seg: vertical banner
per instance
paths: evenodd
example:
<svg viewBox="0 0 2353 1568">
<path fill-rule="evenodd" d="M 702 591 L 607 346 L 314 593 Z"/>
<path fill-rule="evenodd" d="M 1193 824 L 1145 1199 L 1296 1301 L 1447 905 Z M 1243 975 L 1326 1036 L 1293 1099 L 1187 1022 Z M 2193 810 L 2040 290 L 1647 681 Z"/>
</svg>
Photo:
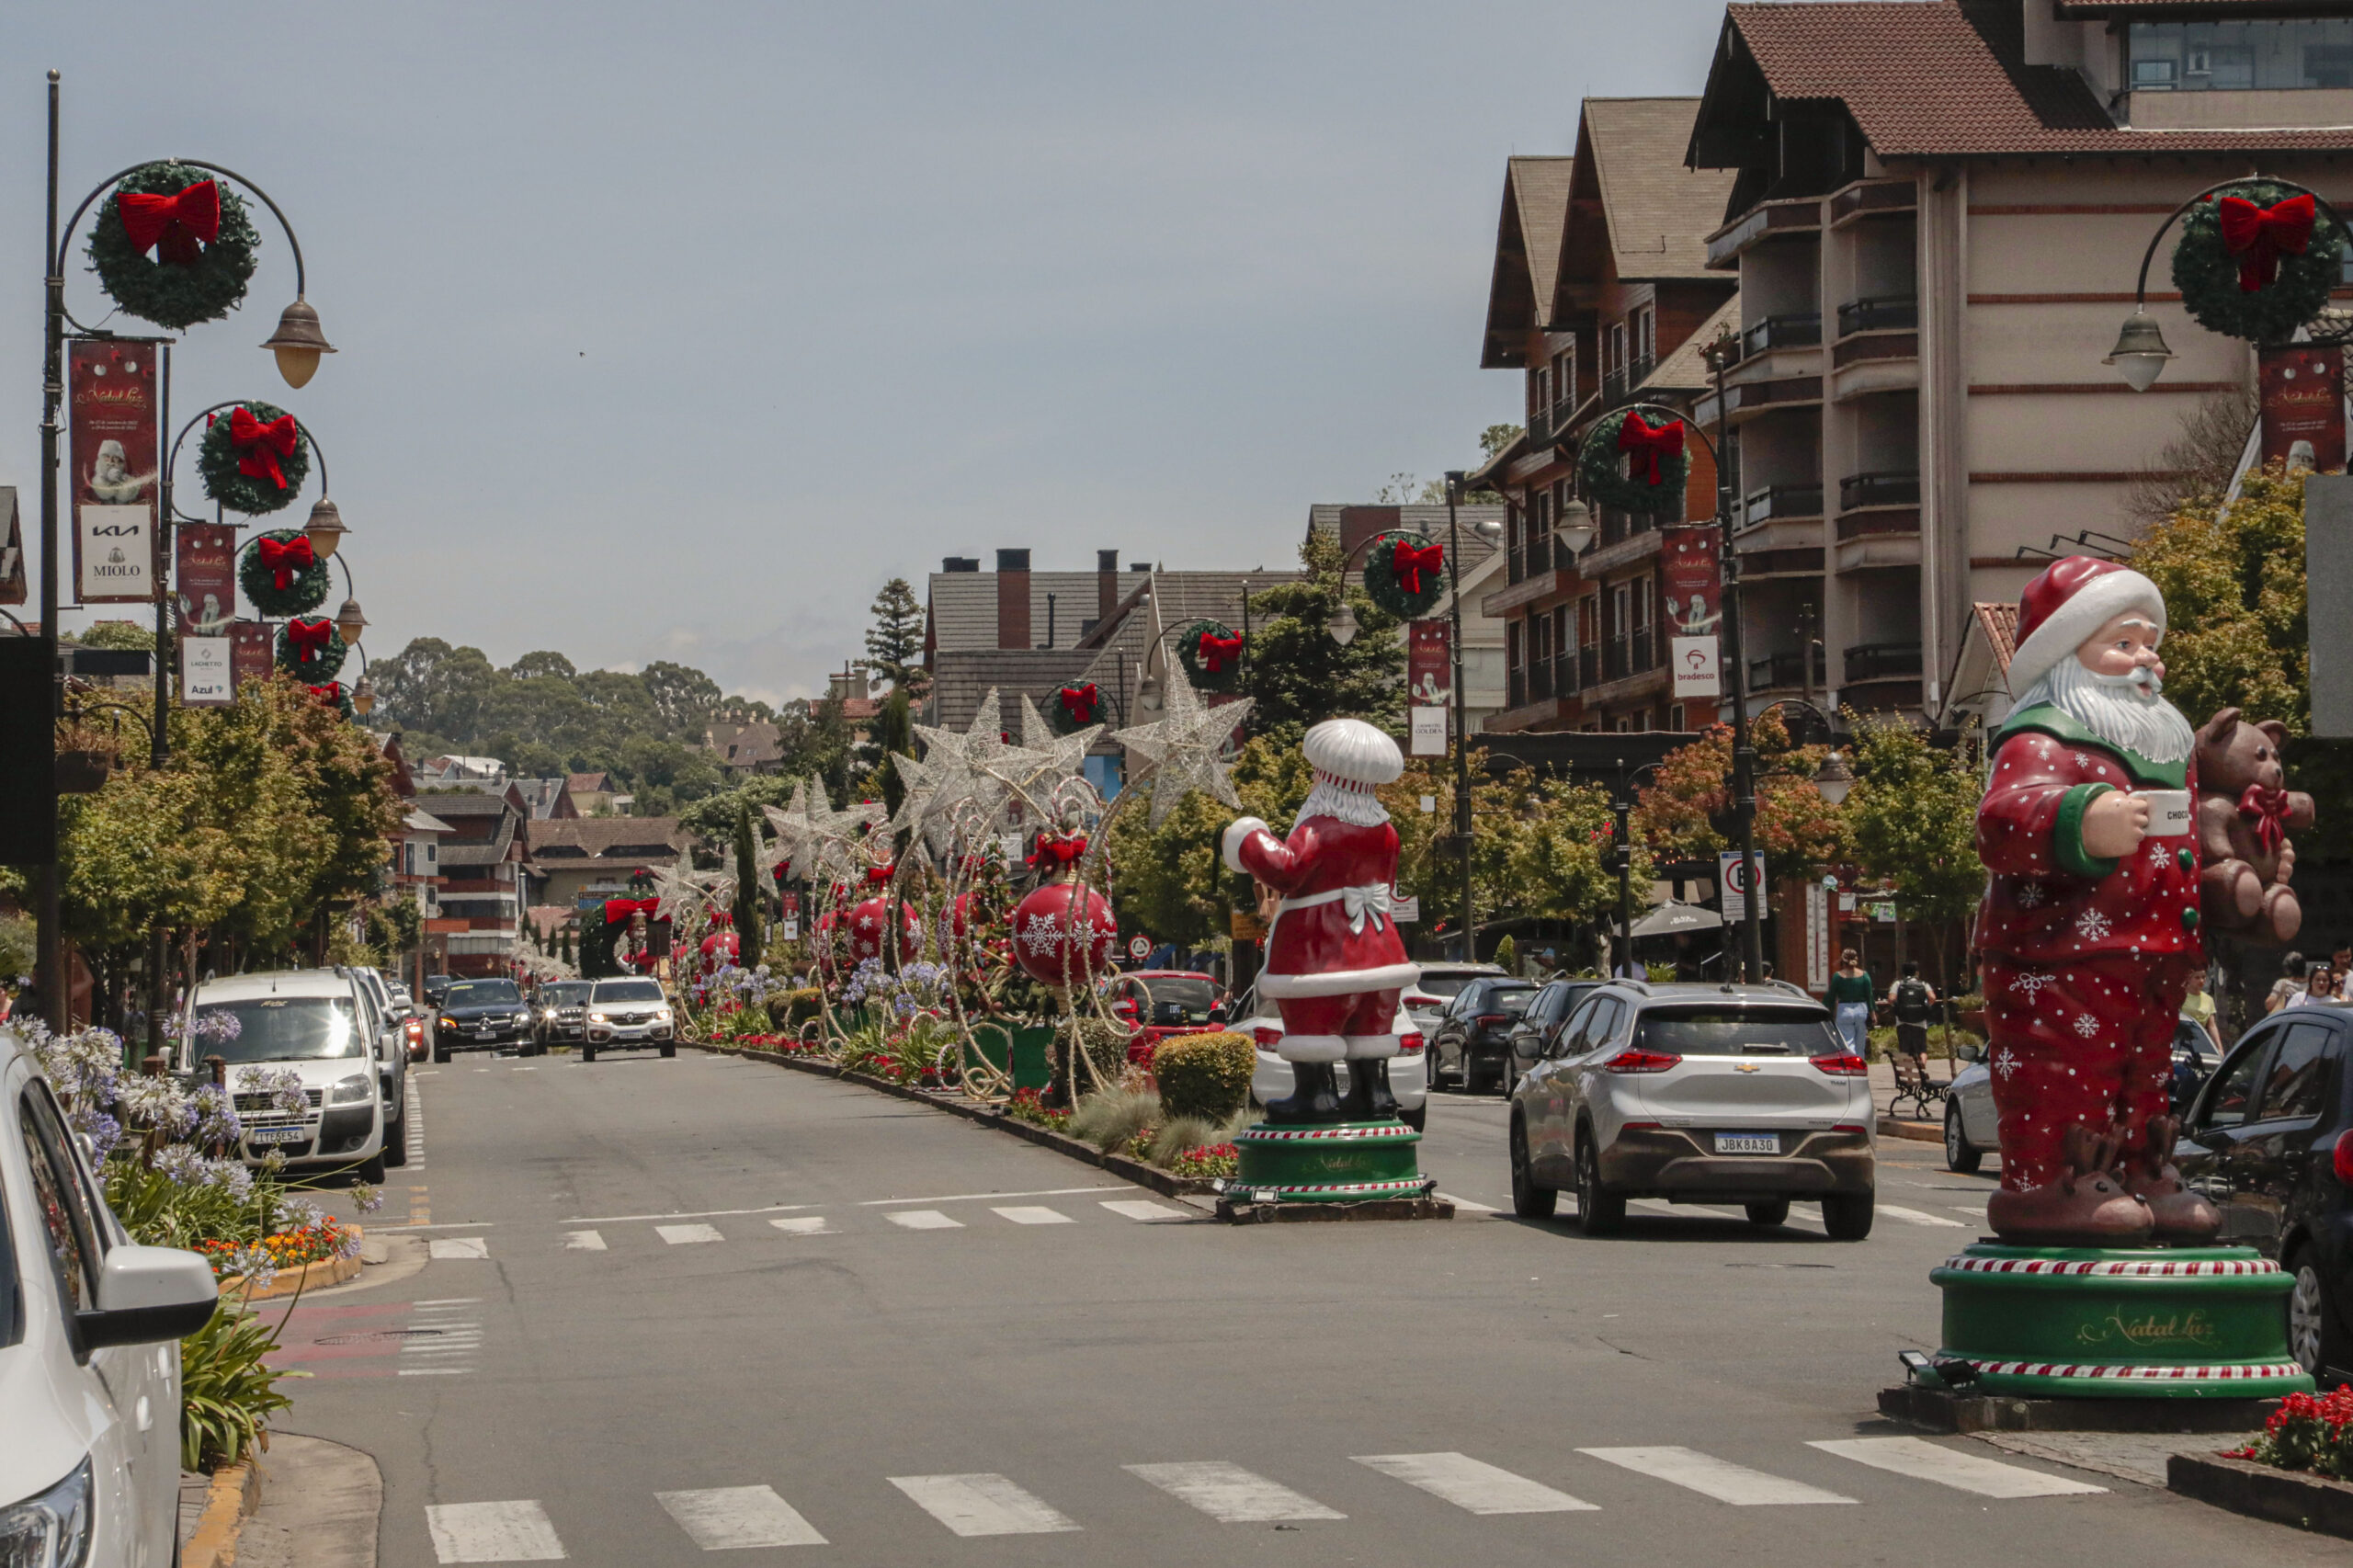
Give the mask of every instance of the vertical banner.
<svg viewBox="0 0 2353 1568">
<path fill-rule="evenodd" d="M 157 590 L 155 550 L 160 433 L 155 342 L 132 339 L 75 339 L 68 344 L 68 407 L 76 595 L 82 603 L 151 601 Z"/>
<path fill-rule="evenodd" d="M 267 622 L 242 621 L 233 622 L 229 629 L 231 650 L 231 670 L 233 686 L 240 691 L 248 681 L 265 681 L 272 676 L 274 664 L 273 631 Z"/>
<path fill-rule="evenodd" d="M 1711 527 L 1685 527 L 1661 530 L 1661 572 L 1674 697 L 1680 701 L 1719 701 L 1722 692 L 1719 645 L 1722 610 L 1718 530 Z"/>
<path fill-rule="evenodd" d="M 2258 347 L 2262 457 L 2265 461 L 2284 460 L 2290 469 L 2321 472 L 2342 471 L 2346 466 L 2347 431 L 2342 394 L 2343 350 L 2340 345 L 2301 344 Z"/>
<path fill-rule="evenodd" d="M 236 597 L 234 572 L 235 528 L 224 524 L 181 524 L 176 532 L 177 625 L 181 636 L 225 637 L 235 616 Z"/>
<path fill-rule="evenodd" d="M 1831 971 L 1829 921 L 1830 890 L 1818 882 L 1809 882 L 1806 886 L 1806 926 L 1805 937 L 1806 971 L 1805 985 L 1810 992 L 1826 994 Z"/>
<path fill-rule="evenodd" d="M 226 706 L 235 700 L 232 639 L 225 635 L 184 635 L 176 641 L 180 654 L 180 701 L 187 706 Z"/>
<path fill-rule="evenodd" d="M 1409 624 L 1407 671 L 1410 727 L 1410 756 L 1447 756 L 1449 710 L 1453 698 L 1449 621 L 1438 619 L 1415 620 Z"/>
<path fill-rule="evenodd" d="M 22 605 L 28 602 L 27 575 L 17 488 L 13 486 L 0 486 L 0 605 Z"/>
</svg>

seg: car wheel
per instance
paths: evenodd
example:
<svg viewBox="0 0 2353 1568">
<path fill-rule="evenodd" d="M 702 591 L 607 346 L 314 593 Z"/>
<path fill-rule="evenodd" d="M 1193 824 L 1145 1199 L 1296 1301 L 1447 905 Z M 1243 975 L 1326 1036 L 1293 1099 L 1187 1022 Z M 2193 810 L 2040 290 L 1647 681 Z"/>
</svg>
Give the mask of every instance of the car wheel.
<svg viewBox="0 0 2353 1568">
<path fill-rule="evenodd" d="M 450 1052 L 448 1048 L 436 1044 L 432 1050 L 432 1060 L 437 1063 L 447 1063 L 450 1059 Z"/>
<path fill-rule="evenodd" d="M 1981 1168 L 1984 1152 L 1969 1142 L 1959 1106 L 1949 1101 L 1945 1111 L 1943 1137 L 1946 1162 L 1949 1169 L 1959 1174 L 1974 1174 Z"/>
<path fill-rule="evenodd" d="M 1622 1228 L 1627 1202 L 1622 1196 L 1607 1191 L 1600 1181 L 1590 1127 L 1579 1129 L 1576 1171 L 1580 1226 L 1586 1234 L 1597 1236 L 1613 1234 Z"/>
<path fill-rule="evenodd" d="M 1745 1206 L 1745 1216 L 1751 1223 L 1764 1227 L 1778 1227 L 1786 1223 L 1790 1209 L 1790 1201 L 1786 1199 L 1748 1202 Z"/>
<path fill-rule="evenodd" d="M 387 1125 L 384 1136 L 383 1160 L 386 1165 L 392 1167 L 404 1167 L 408 1162 L 405 1145 L 405 1117 L 402 1120 Z"/>
<path fill-rule="evenodd" d="M 1526 1152 L 1524 1123 L 1515 1116 L 1509 1128 L 1509 1168 L 1514 1213 L 1522 1219 L 1547 1219 L 1555 1213 L 1558 1198 L 1557 1189 L 1539 1185 L 1533 1177 Z"/>
<path fill-rule="evenodd" d="M 358 1179 L 371 1185 L 382 1184 L 386 1176 L 386 1162 L 384 1153 L 381 1151 L 360 1163 L 357 1169 Z"/>
<path fill-rule="evenodd" d="M 594 1062 L 596 1059 L 596 1047 L 584 1043 L 581 1050 L 581 1058 L 584 1062 Z"/>
<path fill-rule="evenodd" d="M 1515 1062 L 1507 1058 L 1505 1063 L 1498 1068 L 1498 1080 L 1496 1085 L 1496 1092 L 1499 1097 L 1508 1099 L 1518 1076 Z"/>
<path fill-rule="evenodd" d="M 660 1057 L 667 1059 L 676 1057 L 676 1047 L 674 1042 L 665 1042 L 661 1045 L 659 1052 Z"/>
<path fill-rule="evenodd" d="M 1426 1131 L 1427 1110 L 1427 1102 L 1422 1106 L 1399 1110 L 1399 1119 L 1408 1127 L 1418 1133 Z"/>
<path fill-rule="evenodd" d="M 1872 1228 L 1875 1207 L 1875 1193 L 1826 1195 L 1822 1200 L 1822 1216 L 1825 1230 L 1831 1239 L 1842 1241 L 1859 1241 L 1868 1237 Z"/>
<path fill-rule="evenodd" d="M 2353 1371 L 2353 1348 L 2336 1324 L 2336 1307 L 2313 1252 L 2307 1247 L 2299 1250 L 2286 1267 L 2294 1278 L 2288 1302 L 2288 1337 L 2291 1355 L 2308 1372 L 2324 1381 L 2332 1369 Z"/>
</svg>

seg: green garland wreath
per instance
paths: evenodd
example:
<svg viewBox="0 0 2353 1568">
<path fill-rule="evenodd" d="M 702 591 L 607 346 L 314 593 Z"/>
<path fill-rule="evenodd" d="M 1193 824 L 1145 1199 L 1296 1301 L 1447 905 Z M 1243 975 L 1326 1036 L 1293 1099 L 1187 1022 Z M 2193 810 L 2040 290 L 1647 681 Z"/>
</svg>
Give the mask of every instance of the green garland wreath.
<svg viewBox="0 0 2353 1568">
<path fill-rule="evenodd" d="M 245 475 L 239 471 L 240 455 L 230 440 L 233 415 L 225 413 L 212 420 L 199 444 L 199 465 L 206 496 L 227 509 L 254 517 L 278 512 L 292 502 L 308 476 L 310 440 L 298 419 L 294 449 L 279 464 L 286 483 L 282 490 L 267 479 Z M 247 401 L 243 405 L 255 419 L 267 424 L 283 416 L 286 411 L 260 401 Z"/>
<path fill-rule="evenodd" d="M 1188 677 L 1197 689 L 1225 693 L 1234 690 L 1238 685 L 1241 672 L 1239 657 L 1227 657 L 1219 670 L 1211 672 L 1201 655 L 1199 645 L 1205 635 L 1230 640 L 1236 635 L 1231 628 L 1217 619 L 1203 619 L 1188 625 L 1178 642 L 1178 652 Z"/>
<path fill-rule="evenodd" d="M 1379 536 L 1368 550 L 1363 574 L 1366 591 L 1376 606 L 1387 613 L 1406 620 L 1425 616 L 1437 603 L 1446 585 L 1446 569 L 1442 564 L 1437 571 L 1424 570 L 1420 574 L 1420 592 L 1409 592 L 1400 578 L 1393 558 L 1400 544 L 1426 550 L 1433 542 L 1421 534 L 1406 531 L 1393 531 Z"/>
<path fill-rule="evenodd" d="M 223 318 L 242 301 L 256 267 L 258 235 L 242 199 L 213 172 L 167 160 L 142 165 L 123 177 L 101 206 L 85 252 L 106 293 L 123 312 L 173 331 Z M 192 264 L 165 263 L 132 247 L 115 198 L 124 193 L 170 195 L 210 178 L 219 187 L 220 227 L 217 237 Z"/>
<path fill-rule="evenodd" d="M 356 718 L 356 710 L 348 689 L 338 689 L 335 708 L 341 718 L 347 722 Z M 298 676 L 298 683 L 307 687 L 313 685 L 326 685 L 330 682 L 300 682 Z M 307 695 L 317 700 L 317 693 L 306 691 Z"/>
<path fill-rule="evenodd" d="M 287 626 L 281 626 L 277 636 L 275 661 L 278 671 L 305 686 L 324 684 L 335 678 L 347 657 L 347 646 L 337 631 L 330 631 L 327 643 L 313 663 L 307 665 L 297 663 Z"/>
<path fill-rule="evenodd" d="M 1074 716 L 1062 699 L 1063 686 L 1057 685 L 1051 694 L 1047 715 L 1051 726 L 1057 735 L 1074 734 L 1088 726 L 1103 722 L 1104 699 L 1098 688 L 1092 713 L 1083 721 Z"/>
<path fill-rule="evenodd" d="M 2225 246 L 2220 231 L 2219 200 L 2225 195 L 2237 196 L 2268 208 L 2296 193 L 2267 181 L 2244 182 L 2199 202 L 2182 220 L 2181 233 L 2172 256 L 2171 276 L 2192 319 L 2209 331 L 2256 343 L 2283 344 L 2319 312 L 2339 278 L 2344 238 L 2324 212 L 2318 218 L 2305 253 L 2280 256 L 2278 276 L 2272 284 L 2251 293 L 2239 288 L 2239 260 Z"/>
<path fill-rule="evenodd" d="M 1630 408 L 1606 415 L 1590 428 L 1580 449 L 1578 466 L 1583 494 L 1598 505 L 1642 515 L 1681 514 L 1692 462 L 1687 443 L 1685 453 L 1659 463 L 1659 483 L 1654 486 L 1643 477 L 1630 477 L 1626 471 L 1627 458 L 1616 446 L 1627 416 L 1638 410 Z"/>
<path fill-rule="evenodd" d="M 259 541 L 266 539 L 284 544 L 302 536 L 301 529 L 285 528 L 265 531 L 248 542 L 242 552 L 238 569 L 240 584 L 248 600 L 265 617 L 283 617 L 307 614 L 323 604 L 331 590 L 331 574 L 324 559 L 316 559 L 311 566 L 291 574 L 287 588 L 280 590 L 275 585 L 275 573 L 262 563 Z"/>
</svg>

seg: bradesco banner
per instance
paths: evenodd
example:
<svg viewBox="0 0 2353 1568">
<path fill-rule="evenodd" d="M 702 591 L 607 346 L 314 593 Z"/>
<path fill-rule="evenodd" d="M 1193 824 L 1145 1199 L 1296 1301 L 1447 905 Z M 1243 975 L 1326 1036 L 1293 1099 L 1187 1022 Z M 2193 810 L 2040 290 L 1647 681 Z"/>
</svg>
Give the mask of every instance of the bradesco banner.
<svg viewBox="0 0 2353 1568">
<path fill-rule="evenodd" d="M 68 409 L 76 595 L 81 603 L 151 601 L 156 590 L 155 533 L 159 466 L 158 343 L 142 339 L 74 339 L 68 344 Z"/>
<path fill-rule="evenodd" d="M 1714 700 L 1721 697 L 1719 635 L 1722 612 L 1718 530 L 1711 527 L 1683 527 L 1662 530 L 1661 574 L 1675 698 L 1681 700 Z"/>
</svg>

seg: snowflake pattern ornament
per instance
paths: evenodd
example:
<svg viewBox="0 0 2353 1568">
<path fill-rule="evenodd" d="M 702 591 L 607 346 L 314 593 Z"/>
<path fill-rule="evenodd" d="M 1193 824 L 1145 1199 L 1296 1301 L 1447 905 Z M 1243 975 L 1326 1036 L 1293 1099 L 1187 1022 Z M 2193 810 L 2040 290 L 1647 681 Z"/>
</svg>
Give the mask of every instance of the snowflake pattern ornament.
<svg viewBox="0 0 2353 1568">
<path fill-rule="evenodd" d="M 2015 1074 L 2019 1064 L 2018 1056 L 2006 1046 L 1994 1057 L 1992 1070 L 2006 1079 Z"/>
<path fill-rule="evenodd" d="M 2040 907 L 2047 900 L 2047 892 L 2042 884 L 2035 881 L 2028 881 L 2019 887 L 2016 895 L 2016 902 L 2020 908 L 2029 910 Z"/>
<path fill-rule="evenodd" d="M 2034 971 L 2023 971 L 2013 977 L 2011 983 L 2013 991 L 2024 996 L 2031 1003 L 2037 999 L 2041 990 L 2054 983 L 2054 977 L 2048 973 Z"/>
<path fill-rule="evenodd" d="M 2087 1040 L 2098 1031 L 2097 1020 L 2088 1013 L 2077 1016 L 2071 1027 L 2079 1037 Z"/>
<path fill-rule="evenodd" d="M 2111 932 L 2108 917 L 2097 909 L 2086 909 L 2078 916 L 2075 924 L 2077 931 L 2085 939 L 2096 941 L 2105 938 Z"/>
</svg>

